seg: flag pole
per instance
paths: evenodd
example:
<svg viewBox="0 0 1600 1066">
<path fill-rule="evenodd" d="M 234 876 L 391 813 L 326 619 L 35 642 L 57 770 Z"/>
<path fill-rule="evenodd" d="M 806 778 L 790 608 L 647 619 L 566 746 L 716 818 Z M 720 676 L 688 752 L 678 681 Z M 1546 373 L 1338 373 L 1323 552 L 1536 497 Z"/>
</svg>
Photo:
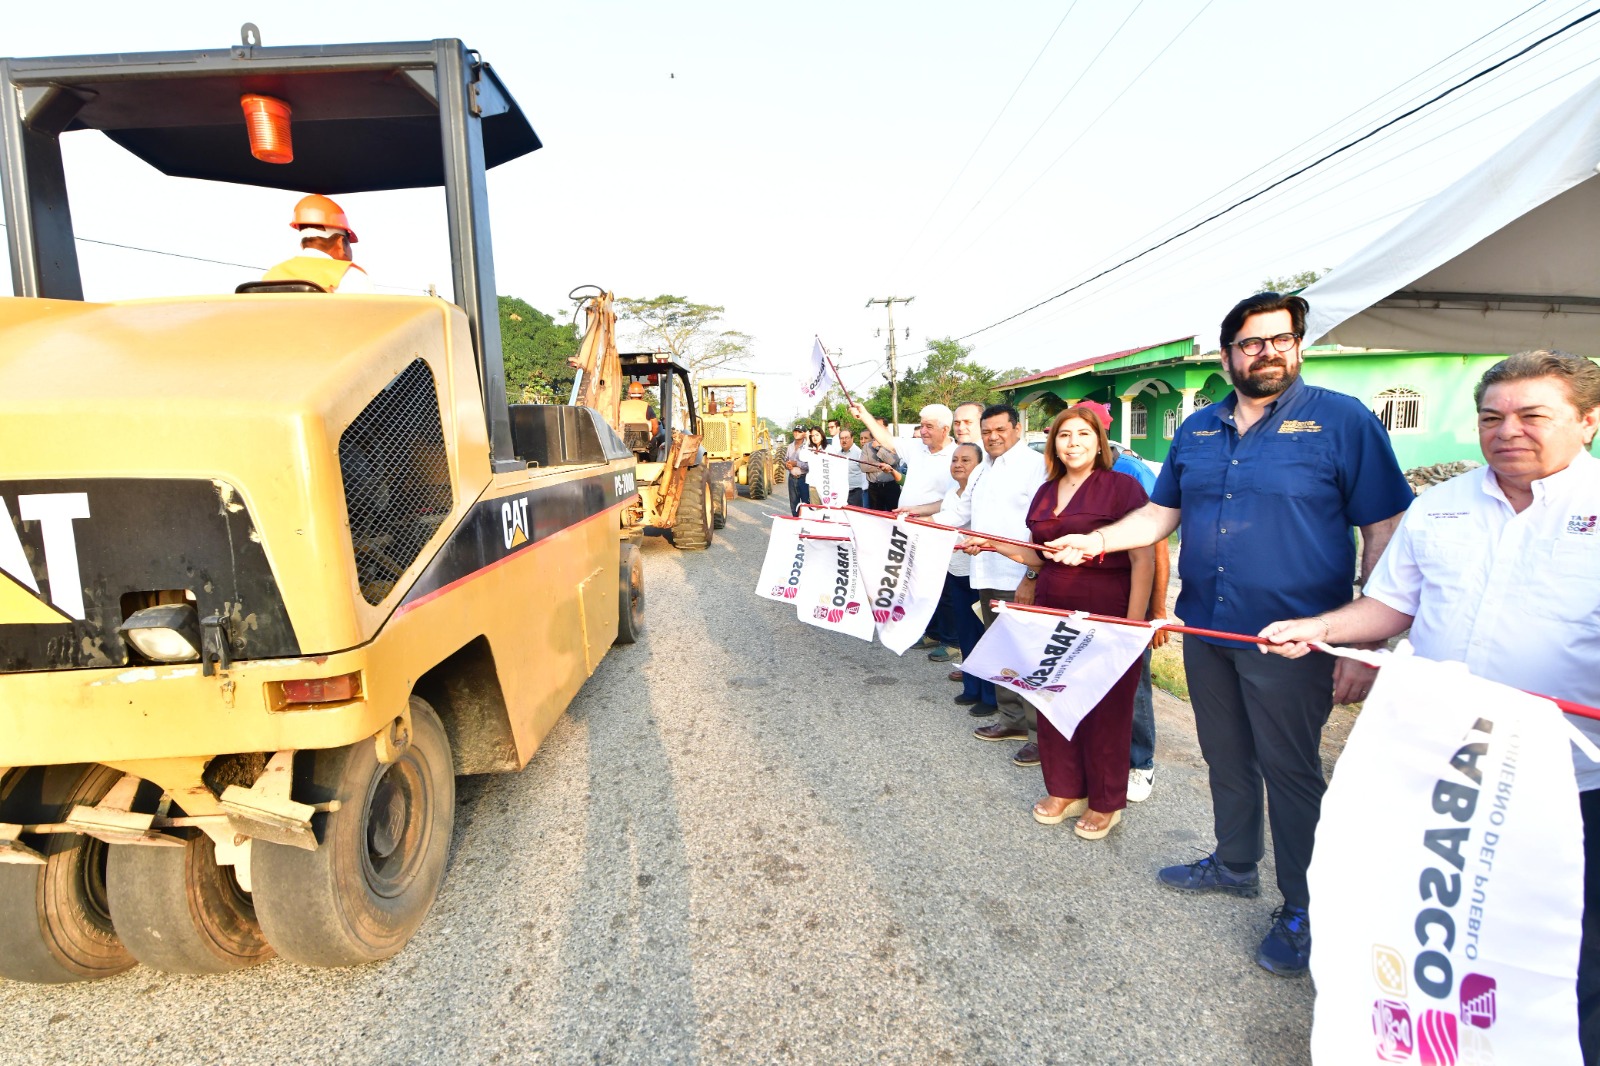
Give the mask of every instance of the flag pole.
<svg viewBox="0 0 1600 1066">
<path fill-rule="evenodd" d="M 1153 627 L 1146 622 L 1120 617 L 1100 615 L 992 600 L 990 604 L 993 609 L 1003 608 L 1014 611 L 1070 618 L 1080 618 L 1090 621 L 1156 630 L 1181 633 L 1258 645 L 1275 646 L 1275 642 L 1261 637 L 1174 624 Z M 1600 709 L 1571 701 L 1530 691 L 1528 694 L 1547 700 L 1566 713 L 1600 721 Z"/>
</svg>

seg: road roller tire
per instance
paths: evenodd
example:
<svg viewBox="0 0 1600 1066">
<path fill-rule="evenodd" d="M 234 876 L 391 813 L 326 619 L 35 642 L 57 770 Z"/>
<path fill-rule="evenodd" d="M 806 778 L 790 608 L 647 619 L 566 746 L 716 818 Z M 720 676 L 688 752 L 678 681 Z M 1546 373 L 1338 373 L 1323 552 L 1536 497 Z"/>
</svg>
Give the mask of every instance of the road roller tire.
<svg viewBox="0 0 1600 1066">
<path fill-rule="evenodd" d="M 130 969 L 136 961 L 115 932 L 107 902 L 105 874 L 110 845 L 79 834 L 49 834 L 23 840 L 45 856 L 45 864 L 0 864 L 0 977 L 39 983 L 62 983 L 108 977 Z M 75 804 L 97 804 L 123 774 L 102 766 L 77 764 L 19 769 L 8 775 L 0 792 L 0 814 L 6 821 L 34 824 L 62 822 Z"/>
<path fill-rule="evenodd" d="M 678 549 L 696 551 L 708 549 L 713 539 L 714 522 L 711 486 L 706 477 L 706 467 L 702 465 L 689 468 L 686 472 L 676 520 L 672 533 L 673 543 Z"/>
<path fill-rule="evenodd" d="M 614 643 L 619 645 L 634 644 L 644 630 L 644 595 L 642 553 L 636 545 L 624 542 L 621 546 L 621 555 L 619 571 L 619 603 L 618 632 Z"/>
<path fill-rule="evenodd" d="M 769 494 L 771 457 L 766 450 L 759 450 L 751 454 L 747 462 L 747 485 L 749 498 L 753 500 L 762 500 Z"/>
<path fill-rule="evenodd" d="M 339 802 L 339 809 L 314 816 L 319 845 L 316 851 L 258 841 L 253 847 L 252 874 L 255 907 L 266 939 L 285 959 L 310 966 L 353 966 L 397 955 L 420 926 L 440 890 L 449 852 L 455 801 L 453 769 L 448 738 L 438 717 L 426 702 L 414 696 L 410 700 L 412 731 L 410 743 L 392 765 L 380 764 L 375 742 L 369 738 L 343 748 L 300 751 L 296 757 L 293 798 L 303 803 Z"/>
<path fill-rule="evenodd" d="M 231 866 L 217 865 L 213 840 L 197 831 L 179 847 L 113 846 L 107 865 L 108 898 L 114 925 L 125 946 L 140 963 L 155 969 L 173 973 L 212 974 L 244 968 L 271 958 L 274 953 L 262 934 L 251 897 L 242 889 Z"/>
</svg>

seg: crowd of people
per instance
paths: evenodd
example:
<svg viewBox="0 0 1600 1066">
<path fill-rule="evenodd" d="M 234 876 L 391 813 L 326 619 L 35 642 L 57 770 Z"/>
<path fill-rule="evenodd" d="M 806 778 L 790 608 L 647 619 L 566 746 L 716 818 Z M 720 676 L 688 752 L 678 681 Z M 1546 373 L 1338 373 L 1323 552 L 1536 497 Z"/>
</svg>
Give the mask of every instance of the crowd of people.
<svg viewBox="0 0 1600 1066">
<path fill-rule="evenodd" d="M 1309 652 L 1313 641 L 1371 648 L 1408 629 L 1418 655 L 1465 662 L 1478 675 L 1592 707 L 1600 701 L 1600 463 L 1588 450 L 1600 428 L 1600 366 L 1589 359 L 1543 349 L 1508 357 L 1485 373 L 1474 394 L 1484 466 L 1434 489 L 1417 504 L 1381 423 L 1360 399 L 1313 385 L 1301 377 L 1307 303 L 1299 297 L 1262 292 L 1233 306 L 1221 324 L 1221 362 L 1234 391 L 1182 421 L 1158 475 L 1108 440 L 1109 410 L 1081 401 L 1053 418 L 1040 455 L 1025 444 L 1018 412 L 1006 405 L 925 406 L 914 440 L 901 441 L 859 404 L 849 408 L 864 430 L 859 449 L 868 505 L 971 530 L 949 566 L 944 595 L 923 644 L 936 662 L 970 655 L 999 600 L 1150 620 L 1167 616 L 1168 537 L 1180 535 L 1178 613 L 1188 626 L 1268 638 L 1271 647 L 1191 634 L 1182 650 L 1199 743 L 1208 767 L 1216 847 L 1201 860 L 1161 868 L 1159 882 L 1182 892 L 1259 897 L 1266 824 L 1272 828 L 1277 887 L 1283 897 L 1255 957 L 1271 973 L 1292 977 L 1307 971 L 1312 946 L 1306 876 L 1325 790 L 1319 741 L 1333 705 L 1365 699 L 1376 673 L 1360 663 Z M 1014 693 L 953 670 L 957 704 L 993 721 L 974 730 L 977 740 L 1022 742 L 1014 763 L 1041 767 L 1045 790 L 1032 815 L 1046 825 L 1073 819 L 1077 836 L 1099 840 L 1152 788 L 1154 742 L 1147 651 L 1066 739 Z M 1573 749 L 1584 829 L 1584 911 L 1578 985 L 1580 1039 L 1586 1064 L 1600 1063 L 1600 766 Z M 834 423 L 808 432 L 810 448 L 836 450 L 851 428 Z M 803 447 L 789 454 L 793 505 L 805 500 Z M 1532 595 L 1538 613 L 1518 612 L 1516 598 Z M 1580 727 L 1600 741 L 1600 724 L 1583 719 Z"/>
</svg>

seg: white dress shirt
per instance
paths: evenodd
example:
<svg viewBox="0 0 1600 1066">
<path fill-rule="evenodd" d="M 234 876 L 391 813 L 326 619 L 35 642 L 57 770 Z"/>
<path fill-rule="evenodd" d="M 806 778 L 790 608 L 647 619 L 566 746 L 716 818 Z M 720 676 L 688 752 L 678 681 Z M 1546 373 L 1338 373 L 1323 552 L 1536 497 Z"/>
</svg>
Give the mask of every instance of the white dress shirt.
<svg viewBox="0 0 1600 1066">
<path fill-rule="evenodd" d="M 1532 483 L 1533 502 L 1519 514 L 1507 500 L 1489 467 L 1472 470 L 1424 492 L 1409 509 L 1369 581 L 1364 594 L 1414 618 L 1409 637 L 1417 653 L 1429 659 L 1464 662 L 1473 674 L 1526 690 L 1600 707 L 1600 471 L 1600 461 L 1582 451 L 1566 469 Z M 1573 748 L 1579 790 L 1600 789 L 1600 767 Z M 1600 722 L 1571 715 L 1568 719 L 1600 743 Z"/>
<path fill-rule="evenodd" d="M 1026 519 L 1032 499 L 1046 478 L 1045 458 L 1020 439 L 1016 444 L 989 464 L 982 478 L 972 489 L 972 528 L 976 534 L 988 533 L 1020 541 L 1031 541 Z M 1007 591 L 1017 589 L 1028 568 L 995 552 L 986 551 L 973 558 L 970 580 L 973 588 Z"/>
<path fill-rule="evenodd" d="M 972 497 L 973 488 L 984 472 L 981 466 L 975 468 L 969 476 L 965 491 L 958 485 L 952 487 L 945 495 L 940 511 L 931 516 L 929 520 L 940 524 L 963 529 L 970 528 Z M 961 551 L 954 551 L 948 566 L 948 573 L 962 577 L 970 576 L 972 557 Z"/>
<path fill-rule="evenodd" d="M 854 445 L 848 451 L 836 450 L 836 454 L 847 456 L 853 461 L 849 464 L 848 489 L 854 490 L 859 489 L 865 492 L 867 485 L 867 477 L 860 463 L 862 456 L 861 447 Z"/>
<path fill-rule="evenodd" d="M 947 438 L 943 447 L 937 451 L 930 451 L 920 439 L 903 442 L 897 449 L 907 468 L 899 499 L 899 507 L 908 508 L 941 501 L 947 491 L 956 484 L 948 466 L 958 444 L 952 438 Z"/>
</svg>

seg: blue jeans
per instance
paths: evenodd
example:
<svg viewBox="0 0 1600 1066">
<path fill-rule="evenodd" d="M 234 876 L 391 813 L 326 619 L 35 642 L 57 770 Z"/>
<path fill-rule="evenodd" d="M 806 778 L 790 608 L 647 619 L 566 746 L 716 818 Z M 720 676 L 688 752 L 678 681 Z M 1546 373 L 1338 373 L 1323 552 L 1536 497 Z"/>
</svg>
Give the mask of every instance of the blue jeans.
<svg viewBox="0 0 1600 1066">
<path fill-rule="evenodd" d="M 809 489 L 805 476 L 791 473 L 786 480 L 789 494 L 789 502 L 791 514 L 797 516 L 800 504 L 810 500 Z"/>
<path fill-rule="evenodd" d="M 982 621 L 972 607 L 977 601 L 977 591 L 971 588 L 968 577 L 947 573 L 936 617 L 942 614 L 945 625 L 965 659 L 974 649 L 984 632 Z M 994 704 L 993 685 L 971 674 L 963 674 L 963 696 L 969 699 L 978 699 L 990 705 Z"/>
<path fill-rule="evenodd" d="M 1148 648 L 1143 653 L 1140 679 L 1135 693 L 1132 741 L 1130 755 L 1130 768 L 1148 770 L 1153 768 L 1153 757 L 1155 745 L 1155 733 L 1151 673 L 1152 650 Z"/>
</svg>

